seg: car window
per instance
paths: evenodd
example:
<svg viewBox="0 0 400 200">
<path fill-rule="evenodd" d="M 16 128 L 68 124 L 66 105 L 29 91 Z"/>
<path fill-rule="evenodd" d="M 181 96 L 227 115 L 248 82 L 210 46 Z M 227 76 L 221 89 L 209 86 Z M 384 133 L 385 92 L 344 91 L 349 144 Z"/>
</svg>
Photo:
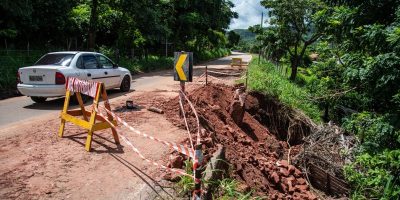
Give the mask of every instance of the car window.
<svg viewBox="0 0 400 200">
<path fill-rule="evenodd" d="M 99 60 L 100 66 L 103 68 L 109 69 L 113 68 L 113 64 L 109 59 L 104 56 L 100 55 L 97 55 L 97 56 Z"/>
<path fill-rule="evenodd" d="M 77 61 L 76 63 L 76 67 L 80 69 L 84 69 L 83 61 L 83 57 L 82 59 L 83 56 L 80 56 Z"/>
<path fill-rule="evenodd" d="M 39 59 L 34 65 L 56 65 L 65 66 L 69 66 L 74 56 L 74 54 L 46 54 L 46 55 Z"/>
<path fill-rule="evenodd" d="M 84 55 L 82 56 L 83 60 L 83 64 L 85 69 L 97 69 L 97 61 L 95 56 L 93 55 Z"/>
</svg>

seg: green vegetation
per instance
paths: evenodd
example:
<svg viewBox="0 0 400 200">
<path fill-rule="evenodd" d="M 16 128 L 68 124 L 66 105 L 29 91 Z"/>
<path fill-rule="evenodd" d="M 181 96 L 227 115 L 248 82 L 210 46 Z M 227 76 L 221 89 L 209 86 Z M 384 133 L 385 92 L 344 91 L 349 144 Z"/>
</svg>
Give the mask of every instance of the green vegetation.
<svg viewBox="0 0 400 200">
<path fill-rule="evenodd" d="M 235 30 L 231 30 L 240 36 L 240 39 L 237 45 L 232 48 L 235 49 L 236 49 L 243 52 L 247 52 L 254 53 L 258 52 L 259 46 L 255 44 L 256 34 L 246 29 L 233 29 Z"/>
<path fill-rule="evenodd" d="M 195 184 L 193 178 L 188 176 L 180 176 L 180 179 L 177 185 L 179 189 L 178 193 L 181 195 L 192 194 L 190 193 L 194 190 Z M 193 169 L 192 171 L 193 164 L 194 163 L 189 160 L 186 160 L 185 163 L 185 172 L 188 174 L 193 174 Z"/>
<path fill-rule="evenodd" d="M 243 41 L 254 41 L 256 37 L 256 34 L 246 29 L 233 29 L 235 30 L 231 30 L 233 31 L 241 37 L 239 38 Z"/>
<path fill-rule="evenodd" d="M 228 49 L 222 48 L 218 48 L 216 49 L 210 50 L 206 50 L 198 52 L 198 54 L 194 55 L 195 59 L 197 58 L 197 61 L 206 61 L 222 57 L 227 56 L 231 53 Z"/>
<path fill-rule="evenodd" d="M 361 112 L 363 113 L 354 114 L 348 118 L 346 118 L 343 124 L 344 128 L 356 134 L 360 141 L 360 145 L 358 149 L 358 155 L 353 163 L 345 167 L 345 173 L 348 179 L 355 187 L 353 193 L 353 199 L 369 199 L 379 197 L 383 199 L 395 199 L 400 196 L 400 186 L 399 182 L 400 166 L 400 130 L 391 125 L 391 116 L 381 116 L 367 112 Z"/>
<path fill-rule="evenodd" d="M 320 112 L 318 108 L 315 104 L 310 98 L 312 96 L 308 90 L 290 82 L 289 80 L 278 71 L 272 63 L 262 60 L 258 66 L 258 59 L 255 55 L 249 66 L 249 81 L 248 79 L 249 89 L 263 92 L 270 95 L 277 97 L 281 102 L 293 108 L 297 108 L 301 110 L 311 118 L 315 121 L 320 122 Z"/>
<path fill-rule="evenodd" d="M 313 118 L 318 117 L 316 109 L 309 109 L 309 105 L 324 111 L 323 121 L 333 121 L 343 127 L 347 131 L 355 134 L 358 140 L 355 152 L 355 158 L 352 163 L 346 166 L 344 170 L 346 177 L 352 185 L 352 199 L 398 199 L 400 192 L 400 114 L 400 53 L 400 2 L 395 0 L 361 1 L 315 0 L 276 1 L 272 0 L 261 0 L 262 4 L 270 10 L 269 26 L 262 29 L 258 26 L 250 27 L 250 31 L 257 33 L 256 42 L 261 44 L 263 58 L 270 60 L 276 67 L 275 71 L 272 64 L 264 63 L 258 66 L 253 62 L 250 71 L 256 83 L 250 83 L 250 87 L 276 95 L 285 103 L 302 110 Z M 285 71 L 289 65 L 290 83 L 284 75 L 284 81 L 278 79 L 279 71 Z M 288 95 L 293 90 L 294 95 Z"/>
<path fill-rule="evenodd" d="M 29 56 L 26 51 L 10 51 L 0 50 L 0 90 L 7 90 L 11 88 L 16 88 L 16 84 L 17 78 L 16 76 L 18 68 L 31 65 L 35 62 L 42 56 L 44 52 L 40 51 L 30 51 Z"/>
<path fill-rule="evenodd" d="M 252 197 L 252 192 L 250 192 L 244 193 L 238 190 L 238 186 L 239 184 L 236 180 L 232 179 L 221 179 L 223 180 L 219 180 L 216 187 L 217 187 L 217 191 L 214 193 L 217 194 L 213 196 L 213 199 L 224 200 L 241 200 L 260 199 L 258 198 Z"/>
<path fill-rule="evenodd" d="M 232 11 L 233 4 L 229 0 L 216 1 L 204 0 L 200 1 L 160 0 L 149 1 L 145 0 L 131 1 L 123 0 L 119 1 L 99 0 L 39 0 L 37 1 L 6 1 L 0 4 L 0 11 L 2 15 L 0 22 L 0 49 L 8 52 L 24 49 L 26 54 L 36 48 L 42 54 L 52 51 L 74 50 L 83 51 L 97 51 L 105 53 L 122 66 L 129 68 L 132 72 L 153 70 L 171 67 L 171 58 L 174 51 L 193 51 L 195 62 L 213 59 L 229 54 L 228 41 L 226 34 L 231 19 L 237 17 L 237 13 Z M 1 55 L 1 63 L 0 86 L 1 90 L 15 88 L 16 71 L 18 67 L 31 65 L 38 57 L 30 55 L 23 55 L 29 59 L 16 57 L 12 53 L 5 55 Z"/>
</svg>

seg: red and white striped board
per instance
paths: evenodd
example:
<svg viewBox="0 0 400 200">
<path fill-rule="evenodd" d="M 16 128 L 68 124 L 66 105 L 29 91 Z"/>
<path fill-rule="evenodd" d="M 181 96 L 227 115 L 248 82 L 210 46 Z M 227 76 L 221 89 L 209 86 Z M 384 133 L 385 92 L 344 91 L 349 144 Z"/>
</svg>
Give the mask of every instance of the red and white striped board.
<svg viewBox="0 0 400 200">
<path fill-rule="evenodd" d="M 81 80 L 75 77 L 69 77 L 67 82 L 66 85 L 66 89 L 72 92 L 77 92 L 93 97 L 94 99 L 97 93 L 98 87 L 100 83 L 91 81 Z"/>
</svg>

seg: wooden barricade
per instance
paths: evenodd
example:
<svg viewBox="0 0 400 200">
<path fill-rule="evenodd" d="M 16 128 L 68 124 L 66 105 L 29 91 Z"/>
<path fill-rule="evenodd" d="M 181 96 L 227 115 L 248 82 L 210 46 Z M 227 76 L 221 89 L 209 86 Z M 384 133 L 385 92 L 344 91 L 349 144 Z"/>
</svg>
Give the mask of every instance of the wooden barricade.
<svg viewBox="0 0 400 200">
<path fill-rule="evenodd" d="M 244 65 L 245 65 L 242 60 L 242 58 L 232 58 L 231 67 L 235 66 L 239 66 L 240 67 Z"/>
<path fill-rule="evenodd" d="M 111 110 L 108 100 L 107 94 L 103 83 L 90 81 L 86 81 L 80 80 L 76 78 L 68 78 L 66 86 L 66 93 L 64 105 L 61 114 L 61 124 L 59 130 L 59 137 L 63 137 L 65 125 L 66 122 L 70 122 L 76 125 L 88 130 L 88 133 L 85 146 L 86 151 L 90 151 L 91 147 L 92 139 L 94 131 L 102 130 L 104 129 L 111 128 L 116 145 L 120 145 L 118 135 L 115 129 L 112 129 L 110 124 L 106 120 L 112 122 L 116 127 L 117 123 L 116 120 L 114 120 L 111 114 L 107 114 L 107 120 L 103 116 L 100 116 L 97 112 L 99 104 L 100 97 L 101 95 L 105 107 L 109 110 Z M 85 94 L 94 98 L 92 107 L 91 111 L 87 111 L 84 106 L 81 94 Z M 80 108 L 76 110 L 68 110 L 69 105 L 72 93 L 74 93 L 77 98 Z M 97 119 L 99 122 L 95 123 Z M 82 118 L 78 117 L 82 115 Z"/>
</svg>

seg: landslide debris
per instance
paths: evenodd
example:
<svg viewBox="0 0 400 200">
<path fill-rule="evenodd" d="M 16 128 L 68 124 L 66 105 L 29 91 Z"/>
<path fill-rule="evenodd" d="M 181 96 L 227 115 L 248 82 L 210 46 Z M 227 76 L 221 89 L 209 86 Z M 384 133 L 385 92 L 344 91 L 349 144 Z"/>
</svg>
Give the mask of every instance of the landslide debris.
<svg viewBox="0 0 400 200">
<path fill-rule="evenodd" d="M 217 144 L 223 145 L 226 149 L 226 158 L 230 165 L 230 176 L 241 182 L 242 188 L 253 189 L 256 196 L 267 196 L 271 199 L 317 199 L 311 191 L 301 170 L 288 163 L 288 158 L 297 154 L 300 148 L 297 144 L 302 143 L 302 138 L 310 133 L 314 126 L 311 121 L 296 112 L 280 104 L 274 99 L 258 93 L 249 93 L 246 98 L 245 105 L 245 110 L 242 123 L 236 123 L 229 111 L 238 86 L 233 87 L 224 85 L 211 84 L 192 90 L 188 96 L 193 103 L 199 115 L 202 130 L 201 137 L 205 162 L 209 160 L 212 154 L 217 148 Z M 163 108 L 168 119 L 181 128 L 185 128 L 185 124 L 179 116 L 179 99 L 177 97 L 163 103 Z M 189 125 L 194 138 L 196 137 L 196 120 L 188 105 L 184 106 L 189 121 Z M 185 143 L 189 144 L 188 138 Z"/>
</svg>

